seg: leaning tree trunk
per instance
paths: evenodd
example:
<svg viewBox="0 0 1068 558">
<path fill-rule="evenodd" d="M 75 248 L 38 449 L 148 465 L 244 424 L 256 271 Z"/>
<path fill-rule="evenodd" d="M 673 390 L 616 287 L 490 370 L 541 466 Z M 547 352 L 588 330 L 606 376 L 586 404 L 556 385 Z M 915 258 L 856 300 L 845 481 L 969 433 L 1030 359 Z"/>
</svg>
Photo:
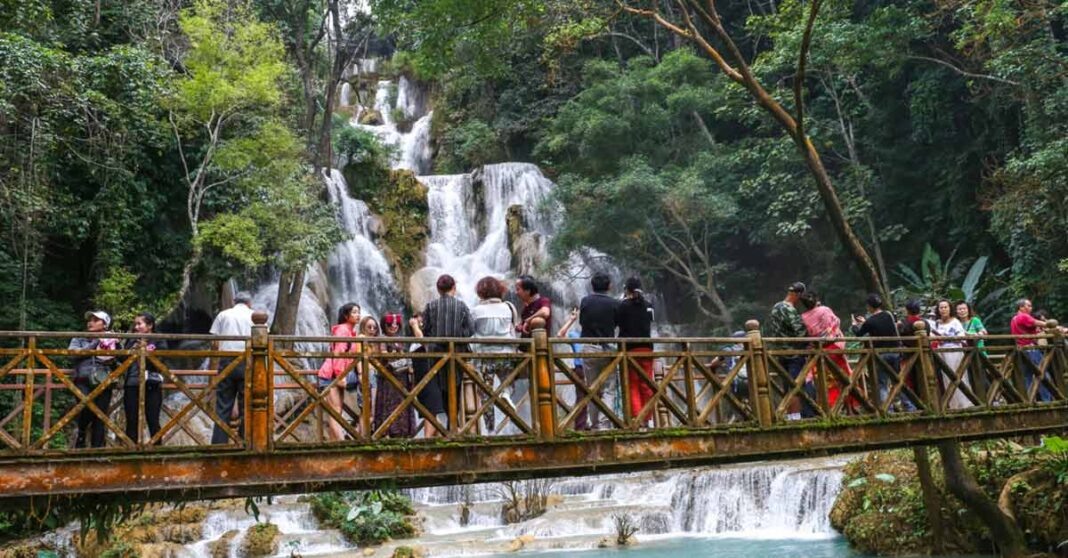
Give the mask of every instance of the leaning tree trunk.
<svg viewBox="0 0 1068 558">
<path fill-rule="evenodd" d="M 941 498 L 933 479 L 930 463 L 928 449 L 925 445 L 913 447 L 914 461 L 917 467 L 917 474 L 920 484 L 929 527 L 931 531 L 931 550 L 933 554 L 938 555 L 944 553 L 945 532 L 941 512 Z"/>
<path fill-rule="evenodd" d="M 796 117 L 768 92 L 750 67 L 746 57 L 725 28 L 713 2 L 703 6 L 695 2 L 679 4 L 683 24 L 675 24 L 665 18 L 656 2 L 651 9 L 636 8 L 625 3 L 620 4 L 624 11 L 652 19 L 678 36 L 692 41 L 709 56 L 728 78 L 746 88 L 753 100 L 771 116 L 794 142 L 816 184 L 821 200 L 841 245 L 848 253 L 868 290 L 882 295 L 889 301 L 888 290 L 881 280 L 875 265 L 867 250 L 852 229 L 832 181 L 819 154 L 804 129 L 803 105 L 801 101 L 801 81 L 795 90 L 798 113 Z M 801 51 L 797 80 L 804 80 L 804 64 L 807 53 L 811 31 L 818 9 L 818 2 L 813 2 Z M 726 57 L 695 22 L 700 17 L 727 51 Z"/>
<path fill-rule="evenodd" d="M 1013 519 L 1005 515 L 994 500 L 989 497 L 978 484 L 963 463 L 959 442 L 955 440 L 949 440 L 938 443 L 947 489 L 962 502 L 986 525 L 998 547 L 1001 556 L 1011 558 L 1027 556 L 1028 552 L 1022 531 Z"/>
<path fill-rule="evenodd" d="M 271 333 L 277 335 L 291 335 L 295 333 L 306 268 L 302 267 L 296 270 L 283 271 L 280 275 L 274 320 L 271 327 Z"/>
</svg>

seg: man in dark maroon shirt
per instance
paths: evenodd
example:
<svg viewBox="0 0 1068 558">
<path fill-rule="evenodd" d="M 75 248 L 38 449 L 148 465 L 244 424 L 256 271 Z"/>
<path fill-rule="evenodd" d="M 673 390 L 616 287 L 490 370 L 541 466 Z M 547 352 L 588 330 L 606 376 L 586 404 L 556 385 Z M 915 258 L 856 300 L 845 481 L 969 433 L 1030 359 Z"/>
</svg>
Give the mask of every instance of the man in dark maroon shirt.
<svg viewBox="0 0 1068 558">
<path fill-rule="evenodd" d="M 524 337 L 530 337 L 531 332 L 530 323 L 536 317 L 544 319 L 547 327 L 551 325 L 552 304 L 549 298 L 540 294 L 537 282 L 530 275 L 524 275 L 517 278 L 515 286 L 517 295 L 523 305 L 521 313 L 521 322 L 515 329 Z"/>
</svg>

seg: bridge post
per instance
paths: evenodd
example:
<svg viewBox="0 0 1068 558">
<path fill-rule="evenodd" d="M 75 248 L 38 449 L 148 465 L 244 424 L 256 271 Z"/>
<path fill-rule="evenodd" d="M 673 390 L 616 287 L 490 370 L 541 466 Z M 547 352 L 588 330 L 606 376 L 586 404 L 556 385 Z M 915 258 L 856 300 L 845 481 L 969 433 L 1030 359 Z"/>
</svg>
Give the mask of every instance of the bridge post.
<svg viewBox="0 0 1068 558">
<path fill-rule="evenodd" d="M 540 318 L 531 319 L 532 336 L 534 347 L 533 373 L 531 379 L 534 383 L 537 396 L 537 411 L 538 433 L 541 438 L 549 440 L 555 438 L 554 398 L 553 369 L 545 320 Z"/>
<path fill-rule="evenodd" d="M 270 369 L 269 341 L 266 312 L 256 310 L 252 317 L 253 323 L 251 340 L 252 358 L 252 367 L 249 412 L 246 422 L 248 426 L 246 447 L 254 452 L 267 452 L 272 444 L 270 406 L 272 379 Z"/>
<path fill-rule="evenodd" d="M 933 360 L 938 357 L 931 349 L 930 340 L 926 329 L 927 325 L 924 320 L 919 320 L 913 325 L 917 339 L 918 354 L 917 359 L 919 370 L 917 386 L 919 395 L 934 414 L 941 414 L 943 410 L 941 403 L 942 398 L 937 375 L 937 368 Z"/>
<path fill-rule="evenodd" d="M 1068 348 L 1065 344 L 1065 337 L 1057 321 L 1052 318 L 1046 321 L 1046 329 L 1048 334 L 1052 337 L 1050 340 L 1052 354 L 1048 370 L 1053 382 L 1061 393 L 1068 394 L 1068 352 Z"/>
<path fill-rule="evenodd" d="M 751 356 L 750 367 L 750 402 L 757 416 L 760 426 L 765 427 L 771 426 L 774 420 L 773 405 L 770 390 L 770 383 L 765 358 L 764 347 L 760 331 L 760 324 L 756 319 L 746 321 L 745 326 L 750 343 Z"/>
</svg>

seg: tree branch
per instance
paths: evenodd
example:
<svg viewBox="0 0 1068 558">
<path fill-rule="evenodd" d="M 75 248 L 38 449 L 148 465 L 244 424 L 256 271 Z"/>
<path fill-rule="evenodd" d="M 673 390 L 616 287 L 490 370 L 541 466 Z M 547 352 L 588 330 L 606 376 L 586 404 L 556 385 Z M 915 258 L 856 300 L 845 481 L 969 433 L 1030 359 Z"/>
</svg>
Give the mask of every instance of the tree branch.
<svg viewBox="0 0 1068 558">
<path fill-rule="evenodd" d="M 936 58 L 917 55 L 909 55 L 905 58 L 933 62 L 948 68 L 961 75 L 967 77 L 979 79 L 983 79 L 997 82 L 1015 86 L 1020 86 L 1019 82 L 985 74 L 979 74 L 967 71 L 954 65 L 949 62 Z"/>
<path fill-rule="evenodd" d="M 810 0 L 810 10 L 799 51 L 797 69 L 795 74 L 793 87 L 798 135 L 804 135 L 804 106 L 803 93 L 806 63 L 811 44 L 811 39 L 814 23 L 817 17 L 821 0 Z"/>
</svg>

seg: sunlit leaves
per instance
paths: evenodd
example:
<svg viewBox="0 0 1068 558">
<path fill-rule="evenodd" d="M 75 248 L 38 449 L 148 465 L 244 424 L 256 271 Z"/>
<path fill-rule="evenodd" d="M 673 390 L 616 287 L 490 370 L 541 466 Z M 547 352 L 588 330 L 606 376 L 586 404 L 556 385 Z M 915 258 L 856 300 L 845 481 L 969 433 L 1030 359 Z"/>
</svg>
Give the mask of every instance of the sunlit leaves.
<svg viewBox="0 0 1068 558">
<path fill-rule="evenodd" d="M 274 28 L 255 19 L 248 10 L 240 4 L 232 7 L 218 1 L 202 0 L 197 2 L 192 10 L 184 11 L 180 19 L 181 29 L 189 38 L 191 49 L 183 61 L 186 77 L 178 82 L 179 94 L 175 99 L 177 108 L 200 120 L 209 120 L 212 115 L 228 115 L 240 110 L 252 107 L 268 108 L 277 105 L 281 99 L 279 81 L 286 69 L 283 47 Z"/>
</svg>

